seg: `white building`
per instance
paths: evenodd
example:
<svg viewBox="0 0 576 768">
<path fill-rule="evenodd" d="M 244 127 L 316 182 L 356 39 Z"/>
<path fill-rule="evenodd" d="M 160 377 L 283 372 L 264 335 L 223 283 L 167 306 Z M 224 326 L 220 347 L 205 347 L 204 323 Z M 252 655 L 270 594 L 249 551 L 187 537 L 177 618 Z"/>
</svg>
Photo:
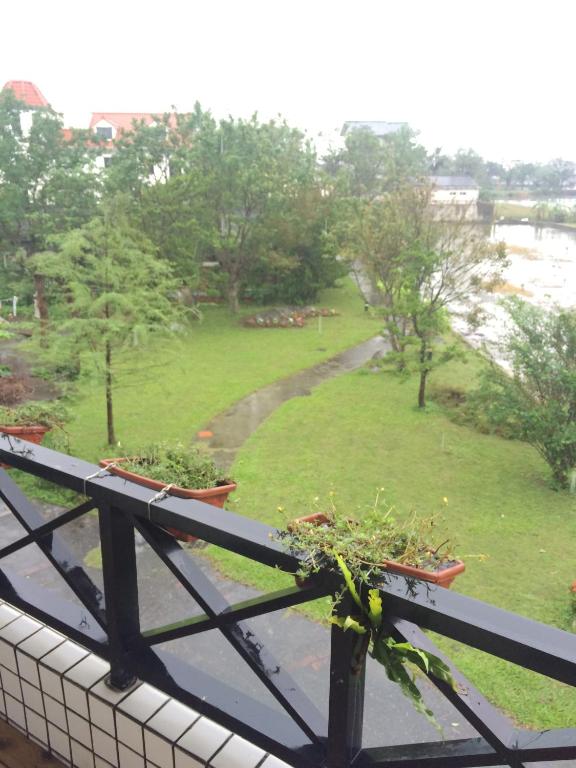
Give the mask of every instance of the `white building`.
<svg viewBox="0 0 576 768">
<path fill-rule="evenodd" d="M 447 205 L 466 205 L 477 204 L 479 196 L 479 187 L 475 181 L 470 177 L 464 176 L 431 176 L 430 181 L 432 188 L 431 200 L 432 204 Z"/>
</svg>

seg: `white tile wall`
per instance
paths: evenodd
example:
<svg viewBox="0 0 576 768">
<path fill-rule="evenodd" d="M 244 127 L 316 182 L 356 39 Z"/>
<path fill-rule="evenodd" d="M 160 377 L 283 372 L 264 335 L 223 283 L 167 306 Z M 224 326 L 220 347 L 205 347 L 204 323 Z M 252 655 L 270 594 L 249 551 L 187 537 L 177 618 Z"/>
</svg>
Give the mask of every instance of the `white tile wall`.
<svg viewBox="0 0 576 768">
<path fill-rule="evenodd" d="M 210 761 L 210 766 L 214 768 L 256 768 L 266 755 L 265 752 L 237 735 L 234 735 Z"/>
<path fill-rule="evenodd" d="M 57 756 L 65 765 L 82 768 L 290 768 L 287 764 L 271 756 L 223 727 L 145 683 L 138 683 L 128 691 L 118 692 L 108 688 L 105 679 L 110 670 L 108 663 L 0 600 L 0 715 Z"/>
</svg>

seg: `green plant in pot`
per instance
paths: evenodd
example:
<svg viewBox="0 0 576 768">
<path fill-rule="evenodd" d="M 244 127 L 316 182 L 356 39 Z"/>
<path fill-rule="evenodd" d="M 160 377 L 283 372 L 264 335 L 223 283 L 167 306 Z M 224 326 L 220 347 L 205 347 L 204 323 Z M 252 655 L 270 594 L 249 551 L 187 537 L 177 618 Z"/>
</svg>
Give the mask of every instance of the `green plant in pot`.
<svg viewBox="0 0 576 768">
<path fill-rule="evenodd" d="M 217 507 L 222 507 L 228 497 L 237 487 L 233 481 L 223 477 L 211 457 L 195 447 L 187 448 L 180 444 L 157 443 L 148 446 L 127 457 L 104 459 L 100 461 L 100 465 L 112 473 L 157 491 L 163 491 L 178 497 L 200 500 Z M 182 541 L 191 542 L 197 541 L 196 537 L 176 529 L 166 529 L 173 535 Z"/>
<path fill-rule="evenodd" d="M 445 541 L 438 545 L 431 545 L 436 525 L 436 518 L 420 518 L 414 515 L 405 522 L 397 522 L 390 509 L 381 512 L 378 496 L 371 512 L 359 520 L 337 515 L 332 494 L 328 510 L 294 520 L 279 535 L 292 551 L 301 555 L 302 565 L 296 576 L 297 582 L 301 585 L 318 573 L 329 571 L 336 573 L 345 585 L 345 590 L 334 596 L 330 621 L 344 630 L 358 634 L 357 648 L 353 655 L 355 668 L 367 653 L 383 665 L 389 679 L 396 683 L 417 709 L 439 727 L 432 712 L 426 705 L 411 673 L 411 665 L 455 688 L 455 682 L 446 664 L 435 655 L 420 649 L 407 642 L 396 642 L 390 633 L 378 584 L 387 578 L 386 573 L 400 573 L 407 577 L 407 589 L 414 589 L 418 579 L 444 586 L 436 576 L 455 568 L 459 572 L 464 571 L 464 564 L 453 556 Z M 353 606 L 350 611 L 343 611 L 344 604 Z M 451 571 L 447 582 L 452 581 L 456 573 Z M 341 600 L 347 592 L 351 600 Z"/>
<path fill-rule="evenodd" d="M 36 402 L 32 401 L 21 405 L 12 407 L 0 407 L 0 432 L 37 444 L 41 443 L 46 433 L 55 428 L 63 428 L 68 418 L 66 410 L 62 404 L 58 402 L 40 401 Z"/>
</svg>

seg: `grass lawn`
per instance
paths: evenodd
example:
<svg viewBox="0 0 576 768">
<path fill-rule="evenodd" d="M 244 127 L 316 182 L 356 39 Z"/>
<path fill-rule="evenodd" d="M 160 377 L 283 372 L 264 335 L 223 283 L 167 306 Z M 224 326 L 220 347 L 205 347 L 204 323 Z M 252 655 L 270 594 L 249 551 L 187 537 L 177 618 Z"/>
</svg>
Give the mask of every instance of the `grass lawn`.
<svg viewBox="0 0 576 768">
<path fill-rule="evenodd" d="M 185 336 L 159 340 L 149 347 L 126 350 L 116 365 L 117 381 L 114 398 L 117 437 L 124 450 L 143 443 L 161 440 L 178 440 L 187 445 L 199 429 L 218 413 L 256 389 L 315 364 L 378 333 L 381 328 L 379 321 L 365 314 L 356 286 L 346 279 L 341 288 L 327 290 L 319 298 L 318 305 L 336 308 L 340 315 L 332 318 L 322 318 L 320 330 L 318 320 L 310 320 L 306 328 L 286 329 L 245 329 L 224 307 L 206 306 L 202 323 L 193 324 Z M 106 446 L 106 423 L 103 382 L 96 378 L 81 384 L 72 404 L 74 419 L 67 429 L 70 434 L 71 454 L 94 461 L 110 454 L 111 449 Z M 243 311 L 249 314 L 257 310 L 252 308 Z"/>
<path fill-rule="evenodd" d="M 237 458 L 233 474 L 239 483 L 237 508 L 242 514 L 283 527 L 286 519 L 306 513 L 315 495 L 325 499 L 332 488 L 336 491 L 338 507 L 345 513 L 360 514 L 373 503 L 377 487 L 384 487 L 386 498 L 402 514 L 414 509 L 426 515 L 440 511 L 457 550 L 467 562 L 467 571 L 456 583 L 457 590 L 509 610 L 564 628 L 568 627 L 568 586 L 576 576 L 576 497 L 550 490 L 546 466 L 530 446 L 479 433 L 451 422 L 438 406 L 421 413 L 415 407 L 416 381 L 400 382 L 393 374 L 357 372 L 330 381 L 313 390 L 311 397 L 293 399 L 276 411 L 247 442 Z M 576 718 L 576 691 L 454 643 L 442 641 L 458 665 L 493 701 L 511 713 L 520 722 L 543 728 L 572 726 Z M 264 588 L 283 584 L 286 577 L 224 552 L 211 552 L 222 569 Z M 449 383 L 464 386 L 471 381 L 480 362 L 471 354 L 469 364 L 453 363 L 437 372 L 435 384 Z M 326 615 L 326 605 L 313 605 L 315 616 Z M 490 557 L 485 563 L 471 557 L 482 552 Z"/>
</svg>

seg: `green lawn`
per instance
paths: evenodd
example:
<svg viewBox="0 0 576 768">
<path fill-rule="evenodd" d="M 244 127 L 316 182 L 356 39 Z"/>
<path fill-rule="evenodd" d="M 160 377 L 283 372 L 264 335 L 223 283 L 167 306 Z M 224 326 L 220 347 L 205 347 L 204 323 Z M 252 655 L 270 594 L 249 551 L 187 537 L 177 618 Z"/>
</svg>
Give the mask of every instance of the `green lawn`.
<svg viewBox="0 0 576 768">
<path fill-rule="evenodd" d="M 308 510 L 314 497 L 326 498 L 330 490 L 336 490 L 339 510 L 359 514 L 372 504 L 377 487 L 384 487 L 387 500 L 405 513 L 413 509 L 425 514 L 441 512 L 458 553 L 467 561 L 467 572 L 455 583 L 458 591 L 544 622 L 566 627 L 568 618 L 568 586 L 576 576 L 576 498 L 549 489 L 547 469 L 534 450 L 524 444 L 482 434 L 454 424 L 437 406 L 420 413 L 415 407 L 416 381 L 400 382 L 391 372 L 377 375 L 357 372 L 330 381 L 313 390 L 311 397 L 290 400 L 269 418 L 243 447 L 232 472 L 239 483 L 237 509 L 243 514 L 281 527 L 287 514 L 296 517 Z M 576 718 L 576 691 L 471 650 L 445 642 L 463 672 L 499 705 L 511 712 L 518 721 L 543 728 L 573 725 Z M 228 553 L 212 553 L 224 570 L 263 587 L 284 583 L 285 576 L 258 568 Z M 454 363 L 438 371 L 436 381 L 466 386 L 480 363 L 472 354 L 470 364 Z M 325 615 L 326 605 L 315 605 L 314 615 Z M 487 553 L 485 563 L 472 556 Z"/>
<path fill-rule="evenodd" d="M 363 303 L 354 284 L 346 279 L 342 288 L 327 290 L 320 297 L 318 305 L 336 308 L 340 316 L 310 321 L 305 328 L 287 329 L 246 329 L 223 307 L 208 306 L 204 310 L 204 321 L 193 324 L 185 336 L 159 340 L 149 347 L 126 350 L 117 366 L 118 381 L 114 397 L 117 437 L 123 450 L 147 442 L 162 440 L 178 440 L 188 445 L 198 430 L 217 414 L 256 389 L 330 357 L 378 333 L 382 323 L 364 313 Z M 95 460 L 111 454 L 106 444 L 104 390 L 100 379 L 96 379 L 81 384 L 72 404 L 74 420 L 68 427 L 72 453 L 86 459 Z M 256 309 L 243 310 L 250 313 Z"/>
</svg>

